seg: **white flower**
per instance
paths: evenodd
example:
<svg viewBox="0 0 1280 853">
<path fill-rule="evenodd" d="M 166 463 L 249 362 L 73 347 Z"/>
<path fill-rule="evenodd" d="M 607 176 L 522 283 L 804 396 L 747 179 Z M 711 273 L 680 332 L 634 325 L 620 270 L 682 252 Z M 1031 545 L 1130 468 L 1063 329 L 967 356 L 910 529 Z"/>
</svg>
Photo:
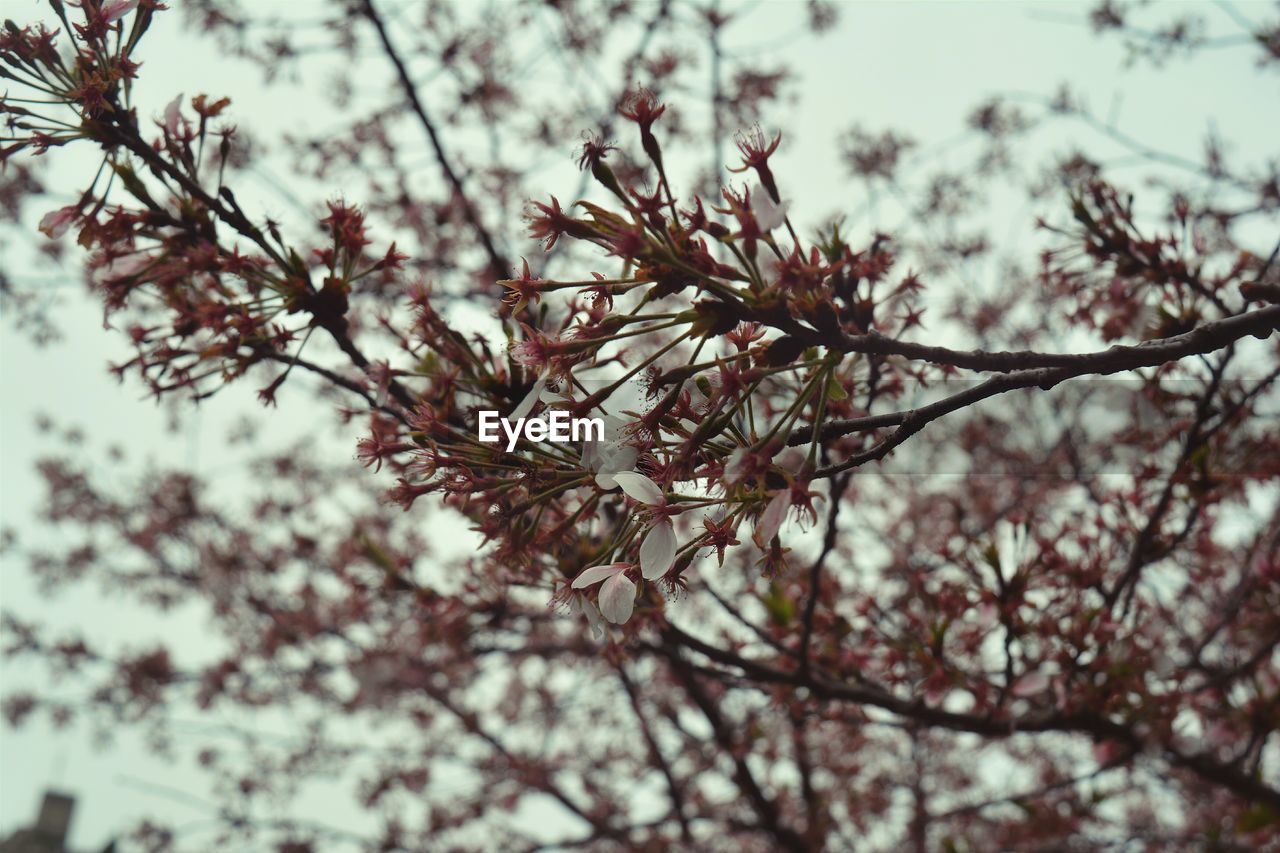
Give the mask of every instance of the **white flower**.
<svg viewBox="0 0 1280 853">
<path fill-rule="evenodd" d="M 596 483 L 604 490 L 611 490 L 618 487 L 616 476 L 619 473 L 632 471 L 638 459 L 638 450 L 630 445 L 614 445 L 601 451 L 601 459 L 597 469 Z"/>
<path fill-rule="evenodd" d="M 569 608 L 571 613 L 581 613 L 585 615 L 594 638 L 598 640 L 604 636 L 605 630 L 599 611 L 594 604 L 581 595 L 573 595 L 570 599 Z"/>
<path fill-rule="evenodd" d="M 112 23 L 119 19 L 137 7 L 139 0 L 113 0 L 101 7 L 101 14 L 104 23 Z"/>
<path fill-rule="evenodd" d="M 62 235 L 80 216 L 80 209 L 73 204 L 47 213 L 41 220 L 38 226 L 39 230 L 51 238 L 56 238 Z"/>
<path fill-rule="evenodd" d="M 1027 528 L 1025 524 L 1013 524 L 1004 520 L 997 521 L 995 533 L 997 540 L 996 544 L 999 569 L 1003 578 L 1007 583 L 1014 577 L 1025 560 L 1027 541 Z"/>
<path fill-rule="evenodd" d="M 538 403 L 542 400 L 548 385 L 548 379 L 545 372 L 535 381 L 531 390 L 510 414 L 507 420 L 518 421 L 528 416 Z"/>
<path fill-rule="evenodd" d="M 572 589 L 582 589 L 604 580 L 598 595 L 599 609 L 604 618 L 616 624 L 622 624 L 629 620 L 633 612 L 636 589 L 635 585 L 625 574 L 633 565 L 628 563 L 615 563 L 585 569 L 572 583 Z"/>
<path fill-rule="evenodd" d="M 751 202 L 752 212 L 760 229 L 766 232 L 782 226 L 785 220 L 788 203 L 775 204 L 765 189 L 758 182 L 753 188 L 751 195 Z"/>
<path fill-rule="evenodd" d="M 665 575 L 674 562 L 677 546 L 673 522 L 668 518 L 664 518 L 650 529 L 641 546 L 639 554 L 639 560 L 642 576 L 647 580 L 655 580 Z"/>
<path fill-rule="evenodd" d="M 584 442 L 581 458 L 583 467 L 597 473 L 596 482 L 599 487 L 607 491 L 619 487 L 614 476 L 620 472 L 632 471 L 638 459 L 639 453 L 636 448 L 625 443 L 627 422 L 611 415 L 605 415 L 602 419 L 605 425 L 604 441 L 590 441 Z"/>
<path fill-rule="evenodd" d="M 661 489 L 650 479 L 633 471 L 621 471 L 612 476 L 619 487 L 630 497 L 641 503 L 649 505 L 659 505 L 664 501 Z"/>
<path fill-rule="evenodd" d="M 664 515 L 651 522 L 640 548 L 639 561 L 642 576 L 647 580 L 657 580 L 669 571 L 674 561 L 677 545 L 673 522 Z M 663 507 L 667 504 L 662 490 L 654 481 L 632 470 L 614 470 L 611 465 L 607 474 L 603 468 L 596 478 L 603 488 L 619 487 L 628 496 L 642 504 L 654 507 Z M 633 454 L 615 458 L 614 462 L 629 460 L 634 466 L 634 448 L 629 448 Z"/>
<path fill-rule="evenodd" d="M 761 547 L 765 547 L 777 533 L 785 517 L 790 504 L 790 489 L 783 489 L 776 494 L 759 518 L 755 530 L 755 537 Z"/>
<path fill-rule="evenodd" d="M 647 580 L 657 580 L 669 571 L 674 561 L 677 545 L 673 522 L 664 514 L 669 511 L 664 509 L 663 514 L 655 513 L 656 519 L 652 521 L 640 548 L 639 560 L 642 576 Z M 645 505 L 655 507 L 666 507 L 666 501 L 661 489 L 654 481 L 634 471 L 622 471 L 614 475 L 617 484 L 628 496 Z"/>
<path fill-rule="evenodd" d="M 745 475 L 746 471 L 747 456 L 750 449 L 744 446 L 737 446 L 730 454 L 723 470 L 723 479 L 725 484 L 733 485 L 741 481 Z"/>
<path fill-rule="evenodd" d="M 177 137 L 179 133 L 179 125 L 183 120 L 181 111 L 183 95 L 179 94 L 166 107 L 164 113 L 164 125 L 167 135 L 171 137 Z"/>
</svg>

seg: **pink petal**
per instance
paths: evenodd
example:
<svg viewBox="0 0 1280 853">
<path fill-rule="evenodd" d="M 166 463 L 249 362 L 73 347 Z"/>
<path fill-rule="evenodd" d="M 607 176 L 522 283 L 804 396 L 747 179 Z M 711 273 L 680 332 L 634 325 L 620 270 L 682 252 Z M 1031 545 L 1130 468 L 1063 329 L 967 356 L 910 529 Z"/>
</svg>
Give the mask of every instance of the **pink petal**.
<svg viewBox="0 0 1280 853">
<path fill-rule="evenodd" d="M 726 484 L 733 485 L 741 479 L 745 472 L 745 465 L 748 448 L 740 446 L 732 451 L 724 467 L 723 474 Z"/>
<path fill-rule="evenodd" d="M 138 0 L 114 0 L 102 7 L 102 18 L 105 23 L 112 23 L 134 9 L 138 4 Z"/>
<path fill-rule="evenodd" d="M 626 563 L 613 563 L 589 568 L 580 573 L 571 585 L 573 589 L 580 589 L 615 575 L 625 570 L 630 565 Z"/>
<path fill-rule="evenodd" d="M 660 504 L 662 500 L 662 493 L 658 486 L 650 479 L 632 471 L 623 471 L 614 475 L 617 485 L 630 497 L 641 503 L 652 505 Z"/>
<path fill-rule="evenodd" d="M 636 589 L 635 584 L 620 571 L 602 585 L 598 598 L 600 610 L 605 619 L 616 624 L 622 624 L 628 621 L 633 612 Z"/>
<path fill-rule="evenodd" d="M 673 563 L 677 547 L 673 524 L 670 519 L 665 519 L 649 531 L 640 548 L 639 559 L 642 575 L 647 580 L 655 580 L 665 575 Z"/>
<path fill-rule="evenodd" d="M 1012 690 L 1013 695 L 1019 697 L 1033 696 L 1042 693 L 1049 687 L 1050 679 L 1048 675 L 1042 672 L 1035 672 L 1023 676 L 1016 681 Z"/>
<path fill-rule="evenodd" d="M 1235 737 L 1235 733 L 1232 725 L 1224 720 L 1219 720 L 1208 728 L 1205 736 L 1209 744 L 1215 747 L 1221 747 L 1231 745 Z"/>
<path fill-rule="evenodd" d="M 1125 748 L 1123 744 L 1117 741 L 1111 740 L 1104 740 L 1096 743 L 1093 748 L 1093 755 L 1096 762 L 1100 765 L 1108 765 L 1122 756 L 1125 752 Z"/>
<path fill-rule="evenodd" d="M 768 544 L 777 533 L 784 519 L 790 504 L 790 491 L 784 489 L 773 498 L 760 517 L 755 530 L 756 538 L 761 545 Z"/>
<path fill-rule="evenodd" d="M 51 238 L 56 238 L 62 235 L 66 231 L 79 215 L 79 209 L 75 206 L 67 206 L 50 212 L 43 217 L 38 225 L 38 229 Z"/>
<path fill-rule="evenodd" d="M 164 113 L 164 122 L 165 128 L 169 136 L 177 137 L 179 130 L 179 124 L 181 120 L 181 110 L 183 95 L 179 94 L 167 106 Z"/>
</svg>

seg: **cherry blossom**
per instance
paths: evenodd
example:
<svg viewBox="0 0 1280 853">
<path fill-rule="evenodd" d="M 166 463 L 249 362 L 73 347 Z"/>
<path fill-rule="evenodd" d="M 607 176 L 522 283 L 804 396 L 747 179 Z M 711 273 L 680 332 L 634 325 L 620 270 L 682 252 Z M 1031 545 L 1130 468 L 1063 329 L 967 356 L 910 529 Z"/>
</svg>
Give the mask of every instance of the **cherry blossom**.
<svg viewBox="0 0 1280 853">
<path fill-rule="evenodd" d="M 598 594 L 599 612 L 605 619 L 616 624 L 624 624 L 629 620 L 633 612 L 637 586 L 627 577 L 627 572 L 635 568 L 631 563 L 615 563 L 586 569 L 576 577 L 572 584 L 572 589 L 583 589 L 603 581 Z"/>
<path fill-rule="evenodd" d="M 139 0 L 111 0 L 111 2 L 105 3 L 101 9 L 102 20 L 107 23 L 113 23 L 138 7 Z"/>
<path fill-rule="evenodd" d="M 166 106 L 163 116 L 163 126 L 167 136 L 174 139 L 178 138 L 185 122 L 182 112 L 183 95 L 179 94 Z"/>
<path fill-rule="evenodd" d="M 79 206 L 69 205 L 48 213 L 41 219 L 38 229 L 52 239 L 59 237 L 82 215 Z"/>
<path fill-rule="evenodd" d="M 760 517 L 755 527 L 754 538 L 763 547 L 772 540 L 779 530 L 791 505 L 791 496 L 789 488 L 779 491 L 769 502 Z"/>
<path fill-rule="evenodd" d="M 763 231 L 767 232 L 780 227 L 785 223 L 788 203 L 784 201 L 776 203 L 771 199 L 762 186 L 757 184 L 751 194 L 751 210 L 759 226 Z"/>
<path fill-rule="evenodd" d="M 622 471 L 613 475 L 613 479 L 626 495 L 639 503 L 654 506 L 659 506 L 665 503 L 662 489 L 648 477 L 633 471 Z"/>
<path fill-rule="evenodd" d="M 639 450 L 627 441 L 630 425 L 625 421 L 613 415 L 604 415 L 602 419 L 605 427 L 604 440 L 598 441 L 593 440 L 584 442 L 581 456 L 583 468 L 596 473 L 595 481 L 598 486 L 606 491 L 618 488 L 616 475 L 623 472 L 632 472 L 639 458 Z"/>
</svg>

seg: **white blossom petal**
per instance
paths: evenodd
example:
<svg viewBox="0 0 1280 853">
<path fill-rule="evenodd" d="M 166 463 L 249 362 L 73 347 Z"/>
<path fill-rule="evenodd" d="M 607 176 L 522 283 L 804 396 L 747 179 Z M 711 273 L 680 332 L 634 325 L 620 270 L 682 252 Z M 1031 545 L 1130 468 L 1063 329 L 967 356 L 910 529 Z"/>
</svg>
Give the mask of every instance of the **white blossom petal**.
<svg viewBox="0 0 1280 853">
<path fill-rule="evenodd" d="M 648 532 L 640 548 L 639 559 L 642 575 L 647 580 L 655 580 L 665 575 L 671 567 L 676 553 L 677 545 L 673 522 L 669 519 L 664 519 Z"/>
<path fill-rule="evenodd" d="M 604 628 L 601 617 L 596 606 L 582 595 L 576 594 L 569 599 L 569 608 L 571 613 L 584 615 L 594 638 L 598 640 L 604 635 Z"/>
<path fill-rule="evenodd" d="M 1018 525 L 1002 520 L 996 523 L 995 535 L 999 570 L 1006 583 L 1014 577 L 1024 560 L 1026 547 L 1026 529 L 1024 525 Z"/>
<path fill-rule="evenodd" d="M 615 475 L 621 472 L 631 472 L 639 458 L 637 449 L 629 445 L 606 445 L 599 452 L 600 459 L 596 481 L 601 488 L 607 491 L 619 487 Z"/>
<path fill-rule="evenodd" d="M 604 422 L 604 440 L 584 442 L 582 456 L 583 467 L 587 470 L 597 472 L 596 482 L 599 487 L 607 491 L 618 487 L 615 476 L 619 472 L 633 470 L 640 454 L 635 447 L 624 443 L 630 423 L 612 415 L 605 414 L 601 418 Z"/>
<path fill-rule="evenodd" d="M 547 379 L 544 373 L 535 381 L 531 390 L 506 419 L 510 421 L 517 421 L 528 416 L 534 408 L 542 399 L 547 387 Z"/>
<path fill-rule="evenodd" d="M 51 238 L 57 238 L 63 234 L 79 216 L 79 210 L 75 205 L 71 205 L 49 212 L 42 218 L 38 226 L 39 230 Z"/>
<path fill-rule="evenodd" d="M 182 115 L 181 110 L 183 98 L 183 94 L 178 94 L 166 107 L 164 113 L 164 123 L 165 129 L 170 137 L 177 137 L 179 130 L 179 124 L 182 119 Z"/>
<path fill-rule="evenodd" d="M 580 458 L 584 469 L 590 471 L 599 471 L 602 463 L 601 450 L 601 442 L 593 441 L 584 442 Z"/>
<path fill-rule="evenodd" d="M 784 225 L 788 203 L 776 204 L 761 185 L 756 184 L 751 195 L 751 202 L 752 212 L 759 227 L 766 232 Z"/>
<path fill-rule="evenodd" d="M 640 454 L 636 447 L 625 444 L 610 443 L 601 449 L 601 472 L 614 473 L 633 470 Z"/>
<path fill-rule="evenodd" d="M 596 606 L 592 603 L 588 601 L 583 603 L 583 611 L 585 614 L 594 639 L 599 640 L 604 637 L 605 629 L 601 616 Z"/>
<path fill-rule="evenodd" d="M 115 0 L 101 7 L 101 13 L 103 22 L 109 24 L 114 22 L 130 12 L 137 7 L 139 0 Z"/>
<path fill-rule="evenodd" d="M 629 619 L 633 611 L 636 592 L 635 584 L 620 571 L 602 585 L 598 598 L 600 610 L 605 619 L 616 624 L 623 624 Z"/>
<path fill-rule="evenodd" d="M 768 544 L 777 533 L 784 519 L 790 504 L 790 490 L 783 489 L 773 498 L 760 517 L 755 530 L 756 538 L 761 545 Z"/>
<path fill-rule="evenodd" d="M 602 490 L 609 491 L 618 487 L 614 474 L 610 473 L 600 473 L 596 475 L 595 482 Z"/>
<path fill-rule="evenodd" d="M 628 563 L 615 563 L 588 568 L 580 573 L 570 586 L 574 589 L 581 589 L 622 572 L 628 567 Z"/>
<path fill-rule="evenodd" d="M 626 432 L 631 423 L 617 416 L 609 414 L 605 414 L 601 416 L 604 426 L 604 439 L 606 444 L 620 444 L 622 440 L 626 437 Z"/>
<path fill-rule="evenodd" d="M 741 480 L 745 473 L 745 464 L 749 448 L 742 446 L 737 446 L 730 454 L 723 470 L 723 477 L 726 484 L 732 485 Z"/>
<path fill-rule="evenodd" d="M 619 487 L 630 497 L 639 502 L 650 505 L 656 505 L 661 503 L 663 498 L 661 489 L 650 479 L 633 471 L 621 471 L 613 475 L 614 479 Z"/>
</svg>

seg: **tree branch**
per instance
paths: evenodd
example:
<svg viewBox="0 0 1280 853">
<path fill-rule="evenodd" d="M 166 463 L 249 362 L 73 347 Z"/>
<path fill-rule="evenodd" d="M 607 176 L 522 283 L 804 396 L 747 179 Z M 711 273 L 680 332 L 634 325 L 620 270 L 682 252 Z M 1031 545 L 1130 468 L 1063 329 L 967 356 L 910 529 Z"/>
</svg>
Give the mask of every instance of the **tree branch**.
<svg viewBox="0 0 1280 853">
<path fill-rule="evenodd" d="M 410 106 L 426 133 L 442 172 L 460 204 L 463 217 L 475 233 L 488 259 L 492 277 L 496 280 L 506 278 L 511 270 L 511 264 L 497 248 L 492 236 L 481 220 L 466 191 L 463 180 L 455 170 L 444 148 L 436 127 L 420 98 L 403 60 L 394 46 L 384 23 L 371 0 L 363 0 L 363 13 L 375 28 L 387 57 L 394 67 L 402 88 Z"/>
<path fill-rule="evenodd" d="M 989 365 L 1018 363 L 1057 364 L 1062 366 L 1017 370 L 993 377 L 971 388 L 921 408 L 892 415 L 899 420 L 898 428 L 874 446 L 839 463 L 818 470 L 814 477 L 828 477 L 883 457 L 934 420 L 987 398 L 1021 388 L 1037 387 L 1047 390 L 1065 380 L 1084 375 L 1102 375 L 1164 364 L 1187 356 L 1214 352 L 1248 335 L 1266 339 L 1280 324 L 1280 306 L 1269 307 L 1206 324 L 1189 332 L 1145 344 L 1074 355 L 1056 355 L 1036 353 L 959 353 L 971 363 L 979 360 L 967 356 L 982 356 Z M 831 422 L 822 428 L 820 435 L 827 439 L 845 434 L 856 421 Z M 810 440 L 812 429 L 796 431 L 802 441 Z M 986 369 L 1005 369 L 992 366 Z"/>
</svg>

